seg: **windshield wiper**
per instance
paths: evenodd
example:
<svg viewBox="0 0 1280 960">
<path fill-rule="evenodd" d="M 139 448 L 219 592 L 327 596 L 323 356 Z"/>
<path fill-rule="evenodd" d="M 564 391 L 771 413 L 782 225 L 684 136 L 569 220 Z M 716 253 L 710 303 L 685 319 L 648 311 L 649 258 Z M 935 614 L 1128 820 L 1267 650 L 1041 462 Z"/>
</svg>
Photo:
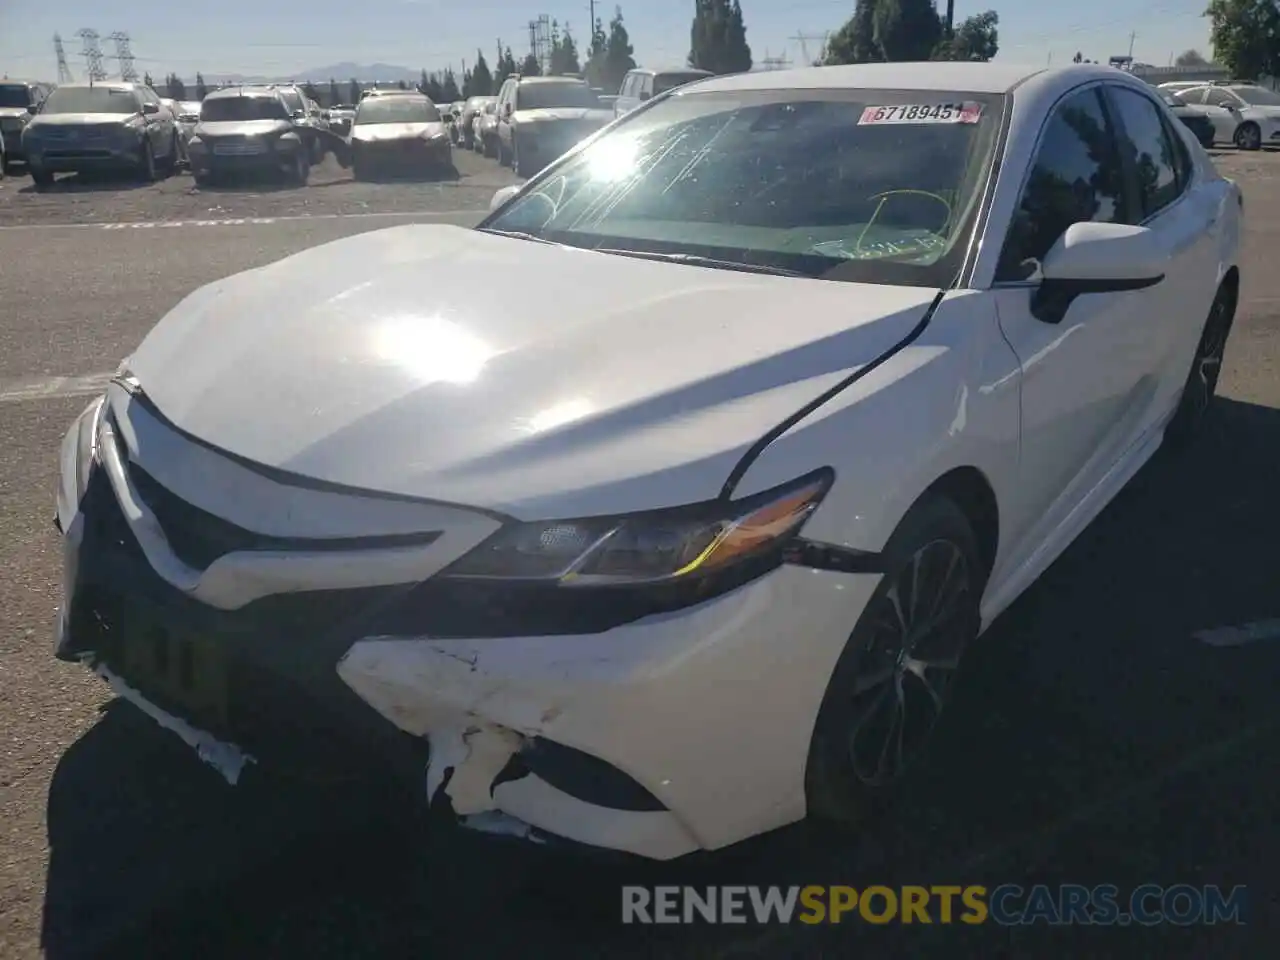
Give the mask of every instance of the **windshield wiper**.
<svg viewBox="0 0 1280 960">
<path fill-rule="evenodd" d="M 666 253 L 632 250 L 617 248 L 597 248 L 596 252 L 665 262 L 750 273 L 811 279 L 813 275 L 801 271 L 776 266 L 735 261 L 681 253 Z"/>
<path fill-rule="evenodd" d="M 503 230 L 490 228 L 476 228 L 482 232 L 514 239 L 525 240 L 545 244 L 556 245 L 553 241 L 547 239 L 527 232 Z"/>
</svg>

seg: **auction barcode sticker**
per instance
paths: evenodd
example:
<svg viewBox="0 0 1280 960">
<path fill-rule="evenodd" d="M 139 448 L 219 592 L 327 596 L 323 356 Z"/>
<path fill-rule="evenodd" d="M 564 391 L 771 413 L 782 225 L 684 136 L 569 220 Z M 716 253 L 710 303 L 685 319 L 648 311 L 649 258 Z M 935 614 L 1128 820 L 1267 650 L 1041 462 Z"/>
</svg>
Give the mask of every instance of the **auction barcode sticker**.
<svg viewBox="0 0 1280 960">
<path fill-rule="evenodd" d="M 957 103 L 896 105 L 892 106 L 869 106 L 864 109 L 858 125 L 887 124 L 932 124 L 936 123 L 951 124 L 959 123 L 972 124 L 979 122 L 982 114 L 982 104 L 974 102 Z"/>
</svg>

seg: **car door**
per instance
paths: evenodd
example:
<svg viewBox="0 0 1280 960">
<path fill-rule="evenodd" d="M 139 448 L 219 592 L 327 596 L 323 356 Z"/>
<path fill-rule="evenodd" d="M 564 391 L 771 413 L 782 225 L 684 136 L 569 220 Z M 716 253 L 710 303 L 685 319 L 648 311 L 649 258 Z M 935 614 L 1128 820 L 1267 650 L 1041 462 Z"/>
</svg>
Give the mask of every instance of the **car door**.
<svg viewBox="0 0 1280 960">
<path fill-rule="evenodd" d="M 1236 130 L 1242 120 L 1236 98 L 1228 91 L 1218 88 L 1205 88 L 1202 94 L 1202 101 L 1215 130 L 1215 140 L 1230 143 L 1234 141 Z"/>
<path fill-rule="evenodd" d="M 1150 336 L 1155 391 L 1146 418 L 1138 424 L 1141 431 L 1152 428 L 1172 406 L 1184 384 L 1192 353 L 1217 291 L 1221 200 L 1218 190 L 1198 181 L 1184 135 L 1154 97 L 1129 85 L 1109 84 L 1105 89 L 1115 117 L 1122 153 L 1133 170 L 1132 180 L 1139 200 L 1133 221 L 1154 231 L 1170 258 L 1165 280 L 1146 291 L 1149 312 L 1139 320 Z"/>
<path fill-rule="evenodd" d="M 1002 332 L 1021 363 L 1022 434 L 1020 452 L 1021 483 L 1010 510 L 1026 533 L 1024 542 L 1011 546 L 1015 555 L 1032 548 L 1063 521 L 1128 446 L 1150 401 L 1155 353 L 1150 339 L 1157 288 L 1077 297 L 1059 323 L 1044 323 L 1032 314 L 1032 299 L 1038 287 L 1039 263 L 1071 224 L 1082 222 L 1134 223 L 1141 217 L 1119 149 L 1117 132 L 1100 83 L 1074 90 L 1057 103 L 1045 121 L 1000 257 L 992 290 Z"/>
</svg>

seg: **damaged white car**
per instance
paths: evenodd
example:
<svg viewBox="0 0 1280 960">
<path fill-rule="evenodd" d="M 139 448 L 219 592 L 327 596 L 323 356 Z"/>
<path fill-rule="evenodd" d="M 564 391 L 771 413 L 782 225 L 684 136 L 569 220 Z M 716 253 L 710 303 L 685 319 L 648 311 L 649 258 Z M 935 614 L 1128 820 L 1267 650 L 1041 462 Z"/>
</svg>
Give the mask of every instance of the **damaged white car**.
<svg viewBox="0 0 1280 960">
<path fill-rule="evenodd" d="M 1119 71 L 1086 65 L 1040 72 L 994 64 L 911 64 L 757 73 L 708 80 L 652 99 L 515 190 L 503 191 L 479 228 L 412 224 L 344 238 L 195 291 L 156 326 L 65 438 L 58 509 L 66 559 L 57 656 L 87 663 L 234 781 L 245 765 L 369 763 L 473 827 L 666 859 L 726 845 L 814 814 L 847 821 L 888 795 L 921 756 L 965 647 L 1041 573 L 1167 438 L 1187 439 L 1211 405 L 1239 288 L 1240 196 L 1147 85 Z"/>
</svg>

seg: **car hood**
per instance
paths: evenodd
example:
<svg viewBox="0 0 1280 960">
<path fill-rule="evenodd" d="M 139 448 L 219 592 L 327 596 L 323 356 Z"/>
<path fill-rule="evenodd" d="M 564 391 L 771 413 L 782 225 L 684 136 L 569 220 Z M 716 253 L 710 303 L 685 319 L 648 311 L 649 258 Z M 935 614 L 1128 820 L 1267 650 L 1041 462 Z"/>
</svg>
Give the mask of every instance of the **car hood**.
<svg viewBox="0 0 1280 960">
<path fill-rule="evenodd" d="M 613 121 L 613 113 L 608 110 L 577 108 L 546 108 L 516 111 L 513 115 L 513 120 L 517 123 L 532 123 L 590 121 L 604 124 Z"/>
<path fill-rule="evenodd" d="M 290 127 L 289 121 L 264 119 L 248 121 L 207 121 L 198 123 L 195 131 L 198 136 L 213 138 L 229 136 L 262 136 L 287 131 Z"/>
<path fill-rule="evenodd" d="M 50 127 L 63 127 L 109 125 L 123 125 L 138 115 L 126 115 L 110 113 L 86 113 L 46 114 L 42 113 L 34 117 L 28 125 L 28 129 L 36 129 Z"/>
<path fill-rule="evenodd" d="M 388 140 L 409 139 L 432 135 L 444 135 L 446 131 L 444 122 L 422 122 L 414 123 L 363 124 L 354 126 L 351 135 L 352 141 L 375 142 Z"/>
<path fill-rule="evenodd" d="M 223 451 L 308 478 L 388 493 L 471 504 L 526 518 L 610 513 L 712 498 L 744 451 L 765 432 L 843 377 L 887 351 L 919 322 L 936 290 L 766 276 L 664 263 L 512 239 L 446 225 L 408 225 L 343 238 L 201 289 L 173 308 L 126 362 L 157 409 L 180 429 Z"/>
</svg>

